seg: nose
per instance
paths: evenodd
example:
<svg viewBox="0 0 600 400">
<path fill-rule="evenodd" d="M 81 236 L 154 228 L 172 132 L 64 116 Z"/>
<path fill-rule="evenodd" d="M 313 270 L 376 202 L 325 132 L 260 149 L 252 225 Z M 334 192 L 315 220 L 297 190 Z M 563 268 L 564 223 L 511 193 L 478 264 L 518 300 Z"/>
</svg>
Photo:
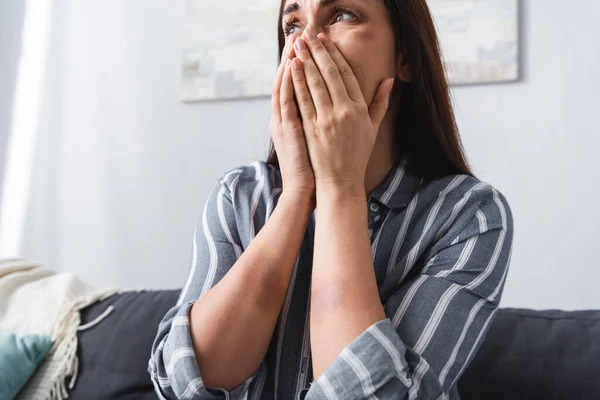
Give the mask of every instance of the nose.
<svg viewBox="0 0 600 400">
<path fill-rule="evenodd" d="M 305 33 L 307 29 L 310 29 L 317 37 L 322 32 L 325 37 L 325 38 L 329 39 L 327 32 L 321 27 L 316 24 L 312 23 L 308 23 L 302 32 L 302 38 L 305 39 Z"/>
<path fill-rule="evenodd" d="M 315 34 L 316 35 L 318 35 L 321 31 L 322 33 L 322 28 L 320 27 L 316 24 L 312 22 L 308 24 L 307 24 L 303 32 L 308 29 L 312 30 Z"/>
</svg>

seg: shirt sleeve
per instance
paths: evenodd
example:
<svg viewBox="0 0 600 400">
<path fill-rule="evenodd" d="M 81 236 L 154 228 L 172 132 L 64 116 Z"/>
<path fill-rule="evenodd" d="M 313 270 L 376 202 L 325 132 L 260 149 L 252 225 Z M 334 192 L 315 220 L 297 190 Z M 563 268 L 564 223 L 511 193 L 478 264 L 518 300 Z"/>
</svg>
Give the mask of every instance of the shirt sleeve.
<svg viewBox="0 0 600 400">
<path fill-rule="evenodd" d="M 242 248 L 237 228 L 230 187 L 236 184 L 236 176 L 240 169 L 230 171 L 218 180 L 205 204 L 201 219 L 194 233 L 191 271 L 176 305 L 170 309 L 159 324 L 157 335 L 153 343 L 148 369 L 157 395 L 162 399 L 228 399 L 232 400 L 243 398 L 260 368 L 247 381 L 230 391 L 220 388 L 207 388 L 204 384 L 192 345 L 189 316 L 190 308 L 197 299 L 220 281 L 242 254 Z"/>
<path fill-rule="evenodd" d="M 512 250 L 513 224 L 512 213 L 504 196 L 493 187 L 477 196 L 473 196 L 462 208 L 463 212 L 455 221 L 466 221 L 454 229 L 446 229 L 434 246 L 438 249 L 425 261 L 419 274 L 407 277 L 383 303 L 387 318 L 374 323 L 345 348 L 328 368 L 311 386 L 305 396 L 305 400 L 324 399 L 448 399 L 457 396 L 455 384 L 480 346 L 499 304 L 505 281 Z"/>
</svg>

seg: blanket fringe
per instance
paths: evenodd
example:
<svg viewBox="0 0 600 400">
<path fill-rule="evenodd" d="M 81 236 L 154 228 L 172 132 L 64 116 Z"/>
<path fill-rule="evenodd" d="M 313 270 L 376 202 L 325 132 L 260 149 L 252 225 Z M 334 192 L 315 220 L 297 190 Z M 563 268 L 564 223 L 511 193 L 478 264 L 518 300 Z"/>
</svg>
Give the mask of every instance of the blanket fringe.
<svg viewBox="0 0 600 400">
<path fill-rule="evenodd" d="M 81 325 L 81 317 L 80 313 L 81 309 L 95 302 L 101 301 L 121 291 L 116 290 L 112 290 L 100 295 L 86 298 L 73 303 L 66 314 L 54 327 L 52 336 L 55 344 L 48 355 L 55 359 L 64 360 L 56 370 L 52 374 L 50 378 L 51 388 L 47 400 L 66 400 L 69 395 L 69 390 L 73 389 L 77 380 L 79 365 L 77 354 L 78 339 L 77 332 L 89 329 L 96 325 L 106 318 L 114 309 L 112 305 L 107 308 L 101 315 L 89 323 Z"/>
<path fill-rule="evenodd" d="M 62 400 L 68 398 L 68 392 L 66 382 L 66 378 L 70 376 L 75 377 L 78 364 L 76 352 L 77 350 L 77 327 L 80 321 L 80 317 L 79 312 L 70 312 L 67 319 L 63 321 L 63 329 L 60 333 L 61 336 L 55 338 L 57 345 L 52 356 L 65 361 L 59 369 L 55 371 L 53 375 L 51 391 L 49 396 L 51 400 Z M 72 388 L 70 384 L 68 388 Z M 73 378 L 70 381 L 74 382 Z"/>
</svg>

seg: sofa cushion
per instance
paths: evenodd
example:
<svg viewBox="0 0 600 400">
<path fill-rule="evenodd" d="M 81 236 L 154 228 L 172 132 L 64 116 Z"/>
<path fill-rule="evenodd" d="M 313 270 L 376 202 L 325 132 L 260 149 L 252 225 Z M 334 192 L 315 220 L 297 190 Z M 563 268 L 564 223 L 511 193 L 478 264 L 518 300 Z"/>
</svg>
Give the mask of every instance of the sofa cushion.
<svg viewBox="0 0 600 400">
<path fill-rule="evenodd" d="M 52 345 L 52 340 L 50 336 L 34 334 L 19 334 L 11 332 L 0 332 L 0 399 L 13 399 L 34 373 L 36 369 L 46 356 Z"/>
<path fill-rule="evenodd" d="M 92 322 L 112 305 L 114 310 L 95 326 L 78 334 L 79 342 L 78 346 L 79 368 L 78 378 L 69 398 L 76 400 L 103 399 L 157 399 L 147 369 L 152 345 L 159 323 L 168 310 L 177 302 L 179 290 L 171 291 L 152 291 L 130 292 L 119 294 L 85 308 L 82 312 L 82 324 Z"/>
<path fill-rule="evenodd" d="M 542 399 L 597 400 L 600 396 L 600 311 L 538 311 L 523 309 L 500 309 L 491 324 L 489 332 L 472 362 L 459 381 L 458 387 L 462 400 L 529 400 Z M 146 368 L 159 322 L 176 302 L 180 291 L 160 291 L 132 292 L 116 295 L 88 307 L 82 313 L 83 323 L 91 322 L 113 305 L 114 311 L 93 328 L 79 333 L 79 376 L 69 399 L 82 400 L 101 398 L 112 399 L 157 399 Z"/>
<path fill-rule="evenodd" d="M 498 311 L 486 337 L 474 359 L 459 381 L 459 391 L 463 400 L 485 399 L 489 400 L 504 399 L 519 400 L 544 399 L 595 400 L 600 399 L 600 311 L 565 311 L 551 310 L 541 311 L 505 308 Z"/>
</svg>

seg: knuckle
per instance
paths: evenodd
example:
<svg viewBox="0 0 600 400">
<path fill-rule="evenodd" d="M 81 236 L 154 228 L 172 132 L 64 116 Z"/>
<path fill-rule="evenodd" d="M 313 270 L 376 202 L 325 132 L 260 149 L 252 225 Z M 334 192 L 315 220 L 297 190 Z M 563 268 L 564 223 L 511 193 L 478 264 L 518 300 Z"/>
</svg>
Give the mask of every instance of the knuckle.
<svg viewBox="0 0 600 400">
<path fill-rule="evenodd" d="M 304 107 L 309 107 L 312 103 L 312 97 L 309 95 L 311 94 L 302 94 L 298 99 L 299 104 Z"/>
<path fill-rule="evenodd" d="M 286 108 L 290 106 L 291 106 L 292 101 L 289 101 L 291 100 L 287 98 L 283 98 L 281 99 L 280 100 L 280 105 L 282 108 Z"/>
<path fill-rule="evenodd" d="M 339 69 L 334 65 L 328 65 L 324 70 L 324 74 L 328 76 L 334 77 L 338 75 L 339 73 Z"/>
<path fill-rule="evenodd" d="M 324 82 L 321 78 L 313 78 L 309 83 L 311 87 L 316 88 L 314 89 L 320 90 L 324 88 L 325 87 Z"/>
<path fill-rule="evenodd" d="M 352 104 L 348 109 L 350 112 L 355 113 L 368 112 L 368 106 L 363 102 L 356 102 Z"/>
<path fill-rule="evenodd" d="M 353 73 L 350 67 L 348 66 L 342 66 L 338 68 L 341 75 L 346 77 L 347 76 L 351 76 L 352 72 Z"/>
<path fill-rule="evenodd" d="M 325 51 L 325 52 L 327 51 L 325 47 L 324 47 L 322 43 L 316 43 L 313 48 L 313 51 L 317 52 L 321 52 Z"/>
<path fill-rule="evenodd" d="M 298 123 L 294 122 L 289 124 L 288 129 L 291 134 L 297 134 L 297 135 L 302 133 L 302 126 Z"/>
<path fill-rule="evenodd" d="M 338 118 L 343 121 L 347 121 L 351 119 L 353 114 L 353 112 L 351 109 L 347 108 L 344 108 L 339 111 L 339 116 Z"/>
<path fill-rule="evenodd" d="M 280 87 L 277 85 L 273 85 L 271 92 L 272 96 L 275 97 L 279 96 L 280 91 Z"/>
<path fill-rule="evenodd" d="M 305 79 L 304 74 L 300 73 L 292 75 L 292 78 L 295 83 L 304 83 L 305 81 Z"/>
</svg>

